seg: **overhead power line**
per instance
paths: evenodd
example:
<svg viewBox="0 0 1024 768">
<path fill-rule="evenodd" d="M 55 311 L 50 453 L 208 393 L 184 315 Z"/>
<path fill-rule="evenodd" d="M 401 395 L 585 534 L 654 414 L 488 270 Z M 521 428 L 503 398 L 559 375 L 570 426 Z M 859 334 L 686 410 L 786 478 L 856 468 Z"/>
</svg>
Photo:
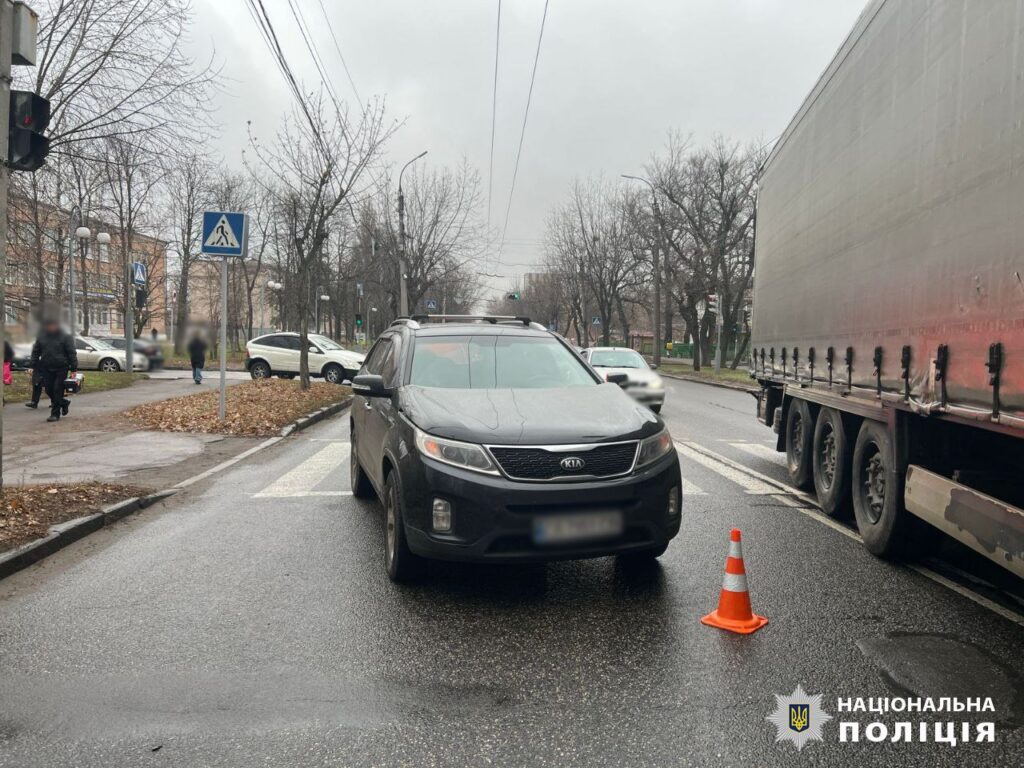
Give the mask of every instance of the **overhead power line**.
<svg viewBox="0 0 1024 768">
<path fill-rule="evenodd" d="M 361 106 L 361 112 L 363 109 L 363 103 L 346 61 L 342 52 L 331 22 L 324 5 L 323 0 L 318 0 L 322 15 L 326 23 L 336 51 L 353 92 Z"/>
<path fill-rule="evenodd" d="M 317 47 L 298 3 L 292 0 L 288 0 L 288 4 L 301 36 L 323 84 L 334 102 L 336 110 L 340 111 L 340 101 L 331 80 L 328 76 Z"/>
<path fill-rule="evenodd" d="M 495 42 L 495 54 L 492 93 L 492 119 L 490 143 L 487 208 L 487 229 L 490 229 L 492 206 L 493 174 L 496 119 L 497 91 L 500 42 L 501 14 L 501 0 L 497 0 L 497 16 Z"/>
<path fill-rule="evenodd" d="M 499 264 L 508 226 L 511 208 L 513 200 L 521 156 L 536 77 L 539 58 L 541 49 L 548 10 L 549 0 L 545 0 L 542 19 L 539 32 L 528 93 L 517 151 L 514 169 L 501 237 L 497 251 L 497 258 Z"/>
</svg>

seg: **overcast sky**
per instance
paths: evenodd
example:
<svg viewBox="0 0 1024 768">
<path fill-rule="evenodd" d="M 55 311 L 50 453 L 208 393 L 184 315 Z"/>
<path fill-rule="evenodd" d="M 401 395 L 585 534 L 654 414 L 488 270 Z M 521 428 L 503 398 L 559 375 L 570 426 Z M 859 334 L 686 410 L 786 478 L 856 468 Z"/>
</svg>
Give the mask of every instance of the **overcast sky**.
<svg viewBox="0 0 1024 768">
<path fill-rule="evenodd" d="M 546 214 L 564 196 L 576 175 L 636 173 L 673 128 L 692 135 L 699 143 L 719 133 L 739 141 L 770 141 L 780 134 L 851 28 L 866 0 L 551 0 L 502 263 L 495 271 L 510 277 L 527 271 L 540 257 Z M 361 97 L 386 96 L 391 116 L 406 121 L 388 147 L 388 159 L 399 164 L 426 148 L 424 163 L 454 165 L 464 156 L 480 170 L 487 185 L 497 0 L 293 0 L 314 32 L 315 43 L 340 96 L 355 100 L 320 7 L 322 2 Z M 247 119 L 264 138 L 273 134 L 291 98 L 242 0 L 195 0 L 197 16 L 193 38 L 199 56 L 215 50 L 228 80 L 217 110 L 224 128 L 216 146 L 230 165 L 240 166 Z M 503 0 L 491 223 L 499 229 L 505 213 L 544 0 Z M 286 0 L 263 0 L 293 69 L 312 88 L 319 79 Z"/>
</svg>

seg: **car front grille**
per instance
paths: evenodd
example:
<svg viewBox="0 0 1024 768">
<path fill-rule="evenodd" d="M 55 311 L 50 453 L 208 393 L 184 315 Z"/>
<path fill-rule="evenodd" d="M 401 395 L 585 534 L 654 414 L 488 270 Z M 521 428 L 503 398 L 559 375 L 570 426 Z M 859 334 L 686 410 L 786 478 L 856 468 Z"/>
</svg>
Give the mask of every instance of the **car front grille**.
<svg viewBox="0 0 1024 768">
<path fill-rule="evenodd" d="M 490 452 L 509 478 L 536 481 L 587 479 L 617 476 L 628 473 L 633 465 L 637 450 L 637 441 L 619 443 L 577 446 L 523 447 L 490 447 Z M 582 459 L 583 465 L 578 468 L 571 468 L 575 462 L 569 462 L 569 468 L 563 465 L 563 461 L 570 458 Z"/>
</svg>

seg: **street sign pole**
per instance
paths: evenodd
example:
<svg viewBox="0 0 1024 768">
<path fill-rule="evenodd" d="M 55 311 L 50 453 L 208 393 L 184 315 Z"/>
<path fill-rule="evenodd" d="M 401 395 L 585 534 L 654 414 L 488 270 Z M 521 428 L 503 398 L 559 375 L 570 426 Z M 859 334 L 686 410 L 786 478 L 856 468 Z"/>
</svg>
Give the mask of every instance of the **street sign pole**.
<svg viewBox="0 0 1024 768">
<path fill-rule="evenodd" d="M 721 311 L 716 316 L 717 335 L 716 352 L 714 367 L 714 371 L 717 376 L 720 372 L 722 359 L 722 350 L 721 345 L 723 321 Z"/>
<path fill-rule="evenodd" d="M 227 335 L 228 287 L 228 256 L 223 256 L 221 262 L 221 306 L 220 329 L 220 352 L 219 356 L 220 374 L 218 417 L 220 422 L 224 422 L 226 415 L 226 377 Z"/>
</svg>

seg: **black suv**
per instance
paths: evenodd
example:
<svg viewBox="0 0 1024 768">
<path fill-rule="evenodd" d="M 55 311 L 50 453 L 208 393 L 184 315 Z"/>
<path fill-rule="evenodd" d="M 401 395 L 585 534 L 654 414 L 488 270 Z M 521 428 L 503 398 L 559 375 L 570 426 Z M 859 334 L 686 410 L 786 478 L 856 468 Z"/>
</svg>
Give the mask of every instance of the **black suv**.
<svg viewBox="0 0 1024 768">
<path fill-rule="evenodd" d="M 414 576 L 422 558 L 482 561 L 528 561 L 618 555 L 640 558 L 659 557 L 680 528 L 681 472 L 672 439 L 660 418 L 625 394 L 614 380 L 607 384 L 562 338 L 523 317 L 431 317 L 399 318 L 374 344 L 352 386 L 356 396 L 351 409 L 351 482 L 354 496 L 367 499 L 376 491 L 387 511 L 386 563 L 389 576 L 398 582 Z"/>
</svg>

